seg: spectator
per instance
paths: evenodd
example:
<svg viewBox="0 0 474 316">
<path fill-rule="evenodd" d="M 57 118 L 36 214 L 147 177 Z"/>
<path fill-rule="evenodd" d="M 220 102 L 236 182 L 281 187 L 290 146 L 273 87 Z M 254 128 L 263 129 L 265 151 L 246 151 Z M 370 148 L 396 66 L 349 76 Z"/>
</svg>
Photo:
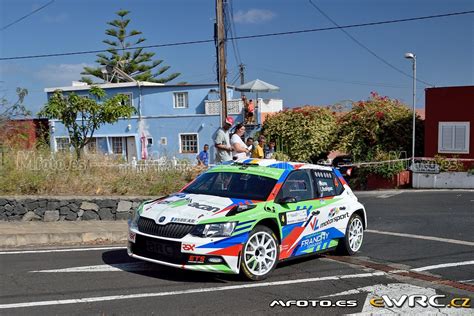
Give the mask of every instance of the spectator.
<svg viewBox="0 0 474 316">
<path fill-rule="evenodd" d="M 206 168 L 209 164 L 209 154 L 208 149 L 209 151 L 209 145 L 207 144 L 205 144 L 202 151 L 197 155 L 198 165 L 201 166 L 206 166 Z"/>
<path fill-rule="evenodd" d="M 275 152 L 275 141 L 273 140 L 271 140 L 268 145 L 268 147 L 266 151 L 265 152 L 265 159 L 271 159 L 272 157 Z"/>
<path fill-rule="evenodd" d="M 256 158 L 263 159 L 264 157 L 264 151 L 265 143 L 266 141 L 265 136 L 261 135 L 262 136 L 259 136 L 257 144 L 253 147 L 251 158 Z"/>
<path fill-rule="evenodd" d="M 226 117 L 225 123 L 224 127 L 218 129 L 215 137 L 214 142 L 216 149 L 216 163 L 221 163 L 232 160 L 232 147 L 230 143 L 230 137 L 229 132 L 235 120 L 231 117 Z"/>
<path fill-rule="evenodd" d="M 247 124 L 254 124 L 254 116 L 255 106 L 253 100 L 249 100 L 249 102 L 247 108 Z"/>
<path fill-rule="evenodd" d="M 252 137 L 248 137 L 246 141 L 247 148 L 249 149 L 249 154 L 248 152 L 247 157 L 251 158 L 250 157 L 252 153 L 253 149 L 254 144 L 253 146 L 254 141 Z"/>
<path fill-rule="evenodd" d="M 242 158 L 246 158 L 250 151 L 245 143 L 243 142 L 242 138 L 245 133 L 245 127 L 242 123 L 238 123 L 235 128 L 235 132 L 232 136 L 231 139 L 231 143 L 233 150 L 233 160 L 242 159 Z"/>
</svg>

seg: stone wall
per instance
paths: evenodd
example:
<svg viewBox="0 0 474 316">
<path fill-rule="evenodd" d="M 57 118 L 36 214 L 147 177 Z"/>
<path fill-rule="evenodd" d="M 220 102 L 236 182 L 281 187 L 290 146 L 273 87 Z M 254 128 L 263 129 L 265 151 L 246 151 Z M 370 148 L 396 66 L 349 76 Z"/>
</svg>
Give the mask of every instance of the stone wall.
<svg viewBox="0 0 474 316">
<path fill-rule="evenodd" d="M 47 222 L 58 221 L 104 220 L 126 220 L 133 209 L 137 207 L 142 202 L 152 198 L 142 197 L 133 198 L 127 197 L 86 197 L 82 198 L 76 197 L 60 197 L 56 198 L 46 197 L 0 197 L 0 221 L 43 221 Z"/>
</svg>

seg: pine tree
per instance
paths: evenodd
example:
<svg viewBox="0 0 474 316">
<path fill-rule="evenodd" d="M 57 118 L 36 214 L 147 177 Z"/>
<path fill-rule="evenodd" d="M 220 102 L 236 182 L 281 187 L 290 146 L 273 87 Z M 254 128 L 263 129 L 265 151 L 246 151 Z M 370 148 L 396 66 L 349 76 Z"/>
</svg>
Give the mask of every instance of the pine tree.
<svg viewBox="0 0 474 316">
<path fill-rule="evenodd" d="M 146 39 L 139 36 L 143 33 L 136 30 L 126 31 L 131 20 L 126 17 L 131 11 L 123 10 L 116 12 L 118 18 L 106 23 L 113 27 L 106 30 L 105 34 L 111 37 L 111 39 L 106 39 L 102 41 L 110 47 L 107 50 L 110 55 L 101 53 L 97 54 L 98 59 L 96 61 L 101 67 L 84 67 L 83 75 L 87 75 L 106 80 L 108 75 L 110 81 L 110 75 L 102 73 L 102 69 L 108 65 L 116 67 L 122 70 L 138 81 L 144 81 L 162 83 L 166 83 L 178 77 L 181 73 L 173 73 L 165 77 L 161 77 L 171 66 L 160 66 L 164 60 L 152 60 L 155 54 L 152 52 L 145 52 L 143 48 L 124 50 L 136 46 L 144 42 Z M 92 79 L 89 77 L 82 77 L 81 81 L 92 84 Z M 117 82 L 117 77 L 111 81 Z"/>
</svg>

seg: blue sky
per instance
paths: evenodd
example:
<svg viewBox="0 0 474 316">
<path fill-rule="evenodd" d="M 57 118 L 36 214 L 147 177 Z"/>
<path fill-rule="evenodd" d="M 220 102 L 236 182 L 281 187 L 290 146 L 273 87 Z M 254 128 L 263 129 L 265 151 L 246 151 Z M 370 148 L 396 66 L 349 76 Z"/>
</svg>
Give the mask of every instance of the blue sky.
<svg viewBox="0 0 474 316">
<path fill-rule="evenodd" d="M 357 45 L 339 30 L 313 33 L 243 40 L 237 42 L 242 62 L 246 65 L 246 80 L 261 79 L 281 87 L 281 92 L 265 96 L 283 98 L 285 106 L 314 105 L 325 105 L 347 100 L 365 100 L 372 90 L 411 104 L 411 79 L 391 69 Z M 213 38 L 214 0 L 55 0 L 52 4 L 35 14 L 0 32 L 0 56 L 5 57 L 104 49 L 106 22 L 114 19 L 117 9 L 131 10 L 131 28 L 142 31 L 148 45 Z M 403 58 L 404 53 L 410 51 L 417 55 L 418 78 L 437 86 L 474 85 L 474 14 L 346 30 L 354 37 L 399 69 L 411 74 L 411 62 Z M 70 85 L 72 80 L 77 80 L 84 65 L 94 65 L 95 54 L 8 61 L 0 61 L 0 93 L 13 100 L 15 87 L 25 87 L 30 91 L 25 103 L 36 112 L 47 100 L 43 88 Z M 235 29 L 238 36 L 305 29 L 329 27 L 334 26 L 305 0 L 230 0 L 233 6 Z M 463 11 L 474 10 L 474 0 L 313 0 L 322 10 L 339 24 L 344 25 Z M 175 82 L 203 83 L 215 81 L 215 49 L 212 43 L 169 47 L 151 50 L 174 71 L 183 73 Z M 0 28 L 49 2 L 49 0 L 0 0 Z M 229 81 L 236 77 L 237 65 L 230 42 L 228 48 Z M 418 107 L 424 107 L 424 85 L 418 84 Z"/>
</svg>

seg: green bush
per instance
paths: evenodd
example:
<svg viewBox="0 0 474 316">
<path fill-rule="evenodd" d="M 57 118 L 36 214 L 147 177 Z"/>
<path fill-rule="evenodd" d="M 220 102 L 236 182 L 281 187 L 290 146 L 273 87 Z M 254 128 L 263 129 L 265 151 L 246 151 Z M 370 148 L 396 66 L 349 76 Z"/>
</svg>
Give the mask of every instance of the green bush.
<svg viewBox="0 0 474 316">
<path fill-rule="evenodd" d="M 355 161 L 376 161 L 391 152 L 407 152 L 411 157 L 412 139 L 412 112 L 407 105 L 403 104 L 397 100 L 381 96 L 372 91 L 370 98 L 366 101 L 354 102 L 351 110 L 339 119 L 338 141 L 337 144 L 338 149 L 346 153 L 350 153 Z M 417 116 L 416 129 L 416 143 L 417 147 L 416 154 L 421 156 L 423 147 L 423 122 Z"/>
<path fill-rule="evenodd" d="M 336 135 L 336 119 L 330 109 L 308 106 L 302 108 L 285 110 L 269 117 L 265 121 L 263 127 L 263 133 L 267 138 L 267 140 L 274 139 L 278 142 L 278 146 L 288 157 L 291 161 L 310 161 L 314 160 L 319 156 L 330 151 Z"/>
</svg>

